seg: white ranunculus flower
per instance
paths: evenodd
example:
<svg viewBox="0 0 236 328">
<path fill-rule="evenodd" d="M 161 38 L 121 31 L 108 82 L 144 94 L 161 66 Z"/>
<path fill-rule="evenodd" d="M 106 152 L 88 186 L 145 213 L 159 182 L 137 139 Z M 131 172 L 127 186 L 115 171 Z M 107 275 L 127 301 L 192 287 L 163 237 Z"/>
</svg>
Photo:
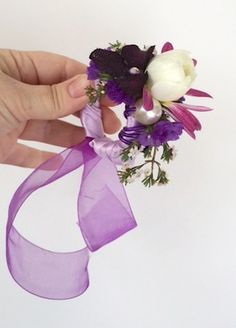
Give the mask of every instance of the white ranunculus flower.
<svg viewBox="0 0 236 328">
<path fill-rule="evenodd" d="M 154 57 L 148 66 L 147 71 L 149 76 L 148 83 L 152 96 L 156 99 L 160 101 L 172 101 L 177 100 L 183 96 L 189 90 L 192 83 L 196 76 L 193 60 L 188 52 L 184 50 L 170 50 Z"/>
</svg>

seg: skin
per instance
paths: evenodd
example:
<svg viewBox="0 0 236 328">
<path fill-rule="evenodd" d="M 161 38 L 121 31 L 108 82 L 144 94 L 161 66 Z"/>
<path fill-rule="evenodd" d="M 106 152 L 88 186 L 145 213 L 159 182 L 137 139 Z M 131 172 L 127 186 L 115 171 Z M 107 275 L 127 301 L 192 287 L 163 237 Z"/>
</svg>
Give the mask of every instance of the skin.
<svg viewBox="0 0 236 328">
<path fill-rule="evenodd" d="M 88 98 L 85 94 L 85 88 L 90 84 L 86 76 L 86 66 L 78 61 L 59 55 L 43 52 L 32 52 L 9 50 L 0 50 L 0 159 L 0 163 L 33 168 L 54 155 L 54 153 L 41 150 L 23 145 L 19 140 L 31 140 L 64 147 L 68 147 L 82 141 L 85 136 L 83 128 L 63 121 L 59 119 L 71 114 L 79 117 L 79 113 L 88 102 Z M 105 132 L 109 134 L 117 132 L 120 128 L 120 122 L 113 111 L 108 106 L 114 105 L 105 97 L 101 99 L 100 104 L 102 111 L 103 123 Z"/>
</svg>

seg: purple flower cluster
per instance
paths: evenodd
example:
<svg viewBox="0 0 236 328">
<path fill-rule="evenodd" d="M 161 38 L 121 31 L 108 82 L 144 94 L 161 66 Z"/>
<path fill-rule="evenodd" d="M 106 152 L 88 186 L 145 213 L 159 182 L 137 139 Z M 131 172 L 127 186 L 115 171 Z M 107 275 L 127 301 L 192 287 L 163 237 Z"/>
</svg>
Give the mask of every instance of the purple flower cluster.
<svg viewBox="0 0 236 328">
<path fill-rule="evenodd" d="M 155 146 L 157 147 L 169 141 L 172 141 L 177 140 L 182 133 L 183 129 L 183 124 L 179 122 L 171 122 L 167 120 L 163 120 L 158 122 L 154 125 L 154 126 L 151 132 L 144 131 L 139 135 L 138 140 L 140 144 L 146 147 L 147 146 Z"/>
<path fill-rule="evenodd" d="M 105 87 L 106 93 L 109 98 L 116 103 L 119 104 L 123 102 L 127 105 L 132 105 L 134 102 L 133 98 L 132 98 L 125 93 L 117 84 L 117 83 L 111 80 L 109 81 L 108 81 Z"/>
<path fill-rule="evenodd" d="M 88 67 L 87 66 L 87 71 L 88 79 L 90 80 L 94 80 L 99 79 L 100 72 L 95 63 L 91 60 Z"/>
</svg>

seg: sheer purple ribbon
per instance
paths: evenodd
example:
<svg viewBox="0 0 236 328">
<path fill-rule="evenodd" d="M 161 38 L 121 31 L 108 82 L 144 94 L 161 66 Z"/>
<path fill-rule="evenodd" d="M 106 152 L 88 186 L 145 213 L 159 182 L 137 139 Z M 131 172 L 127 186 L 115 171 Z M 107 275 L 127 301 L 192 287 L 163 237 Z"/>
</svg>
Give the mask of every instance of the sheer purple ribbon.
<svg viewBox="0 0 236 328">
<path fill-rule="evenodd" d="M 118 178 L 116 168 L 113 162 L 117 158 L 118 150 L 123 145 L 113 141 L 106 140 L 105 145 L 98 144 L 104 136 L 102 127 L 100 109 L 96 106 L 86 106 L 83 112 L 82 121 L 87 133 L 86 139 L 78 145 L 69 148 L 40 165 L 31 174 L 19 187 L 12 198 L 9 208 L 9 213 L 6 231 L 6 255 L 8 267 L 12 276 L 19 285 L 29 292 L 38 296 L 51 299 L 69 299 L 80 295 L 86 290 L 89 284 L 88 270 L 89 250 L 93 252 L 137 226 L 123 187 Z M 15 228 L 13 224 L 17 214 L 23 204 L 31 194 L 38 189 L 47 185 L 82 166 L 83 170 L 77 205 L 78 211 L 78 223 L 87 246 L 79 251 L 63 253 L 50 251 L 42 248 L 25 239 Z M 96 153 L 103 153 L 103 158 Z"/>
</svg>

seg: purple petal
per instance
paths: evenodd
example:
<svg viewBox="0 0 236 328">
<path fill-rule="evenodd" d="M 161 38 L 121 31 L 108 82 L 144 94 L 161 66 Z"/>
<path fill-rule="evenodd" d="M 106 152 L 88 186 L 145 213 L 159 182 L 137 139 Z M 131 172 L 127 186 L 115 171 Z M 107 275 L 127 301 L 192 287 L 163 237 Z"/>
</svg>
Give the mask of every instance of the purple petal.
<svg viewBox="0 0 236 328">
<path fill-rule="evenodd" d="M 161 53 L 169 51 L 174 49 L 173 45 L 171 44 L 173 43 L 167 42 L 163 45 L 161 52 Z"/>
<path fill-rule="evenodd" d="M 88 67 L 87 66 L 87 70 L 88 80 L 95 80 L 99 78 L 100 73 L 97 67 L 96 68 L 96 64 L 92 61 L 90 61 L 90 63 Z"/>
<path fill-rule="evenodd" d="M 146 111 L 152 110 L 153 108 L 153 101 L 150 91 L 146 88 L 144 86 L 143 91 L 143 106 Z"/>
<path fill-rule="evenodd" d="M 176 120 L 183 123 L 184 128 L 186 132 L 190 134 L 190 136 L 194 138 L 195 140 L 195 136 L 194 132 L 195 130 L 199 130 L 201 129 L 201 125 L 198 119 L 191 113 L 182 106 L 182 104 L 175 103 L 173 103 L 169 106 L 168 107 L 169 111 L 168 111 L 171 116 Z"/>
<path fill-rule="evenodd" d="M 142 70 L 144 72 L 148 64 L 153 57 L 153 52 L 155 48 L 155 46 L 150 47 L 146 50 L 140 50 L 138 46 L 136 45 L 127 45 L 123 47 L 121 51 L 121 55 L 127 64 L 129 68 L 136 67 Z"/>
<path fill-rule="evenodd" d="M 128 71 L 128 69 L 124 62 L 124 61 L 120 54 L 116 52 L 108 50 L 102 49 L 96 49 L 91 53 L 89 58 L 93 61 L 99 70 L 100 72 L 109 74 L 113 77 L 117 77 L 125 75 Z"/>
<path fill-rule="evenodd" d="M 153 139 L 161 144 L 165 143 L 169 141 L 173 141 L 179 139 L 179 137 L 182 133 L 183 128 L 184 128 L 183 124 L 180 122 L 171 122 L 167 120 L 162 120 L 164 121 L 160 121 L 155 124 L 152 134 Z"/>
<path fill-rule="evenodd" d="M 214 98 L 211 95 L 203 91 L 191 88 L 192 89 L 189 89 L 187 93 L 186 94 L 186 95 L 198 97 L 207 97 Z"/>
<path fill-rule="evenodd" d="M 192 60 L 195 67 L 197 64 L 197 60 L 193 58 Z"/>
<path fill-rule="evenodd" d="M 137 140 L 141 145 L 145 147 L 149 146 L 153 146 L 155 143 L 151 135 L 145 132 L 144 132 L 142 133 L 141 133 L 137 139 Z M 160 145 L 159 143 L 158 147 Z"/>
<path fill-rule="evenodd" d="M 183 103 L 180 105 L 186 109 L 192 110 L 195 111 L 204 112 L 213 110 L 214 109 L 204 106 L 200 106 L 185 104 Z"/>
<path fill-rule="evenodd" d="M 116 103 L 119 104 L 123 102 L 124 103 L 128 105 L 132 105 L 134 102 L 133 98 L 132 98 L 125 94 L 125 92 L 119 87 L 115 81 L 108 81 L 105 87 L 107 96 Z"/>
<path fill-rule="evenodd" d="M 187 125 L 182 121 L 182 122 L 184 126 L 184 129 L 194 140 L 196 137 L 192 129 L 189 129 Z M 179 119 L 179 117 L 174 114 L 171 110 L 167 109 L 166 108 L 166 112 L 170 115 L 168 116 L 172 117 L 177 123 Z"/>
<path fill-rule="evenodd" d="M 142 96 L 143 88 L 148 78 L 148 77 L 147 73 L 142 74 L 134 75 L 130 74 L 115 80 L 118 85 L 127 95 L 135 100 L 142 98 Z"/>
</svg>

